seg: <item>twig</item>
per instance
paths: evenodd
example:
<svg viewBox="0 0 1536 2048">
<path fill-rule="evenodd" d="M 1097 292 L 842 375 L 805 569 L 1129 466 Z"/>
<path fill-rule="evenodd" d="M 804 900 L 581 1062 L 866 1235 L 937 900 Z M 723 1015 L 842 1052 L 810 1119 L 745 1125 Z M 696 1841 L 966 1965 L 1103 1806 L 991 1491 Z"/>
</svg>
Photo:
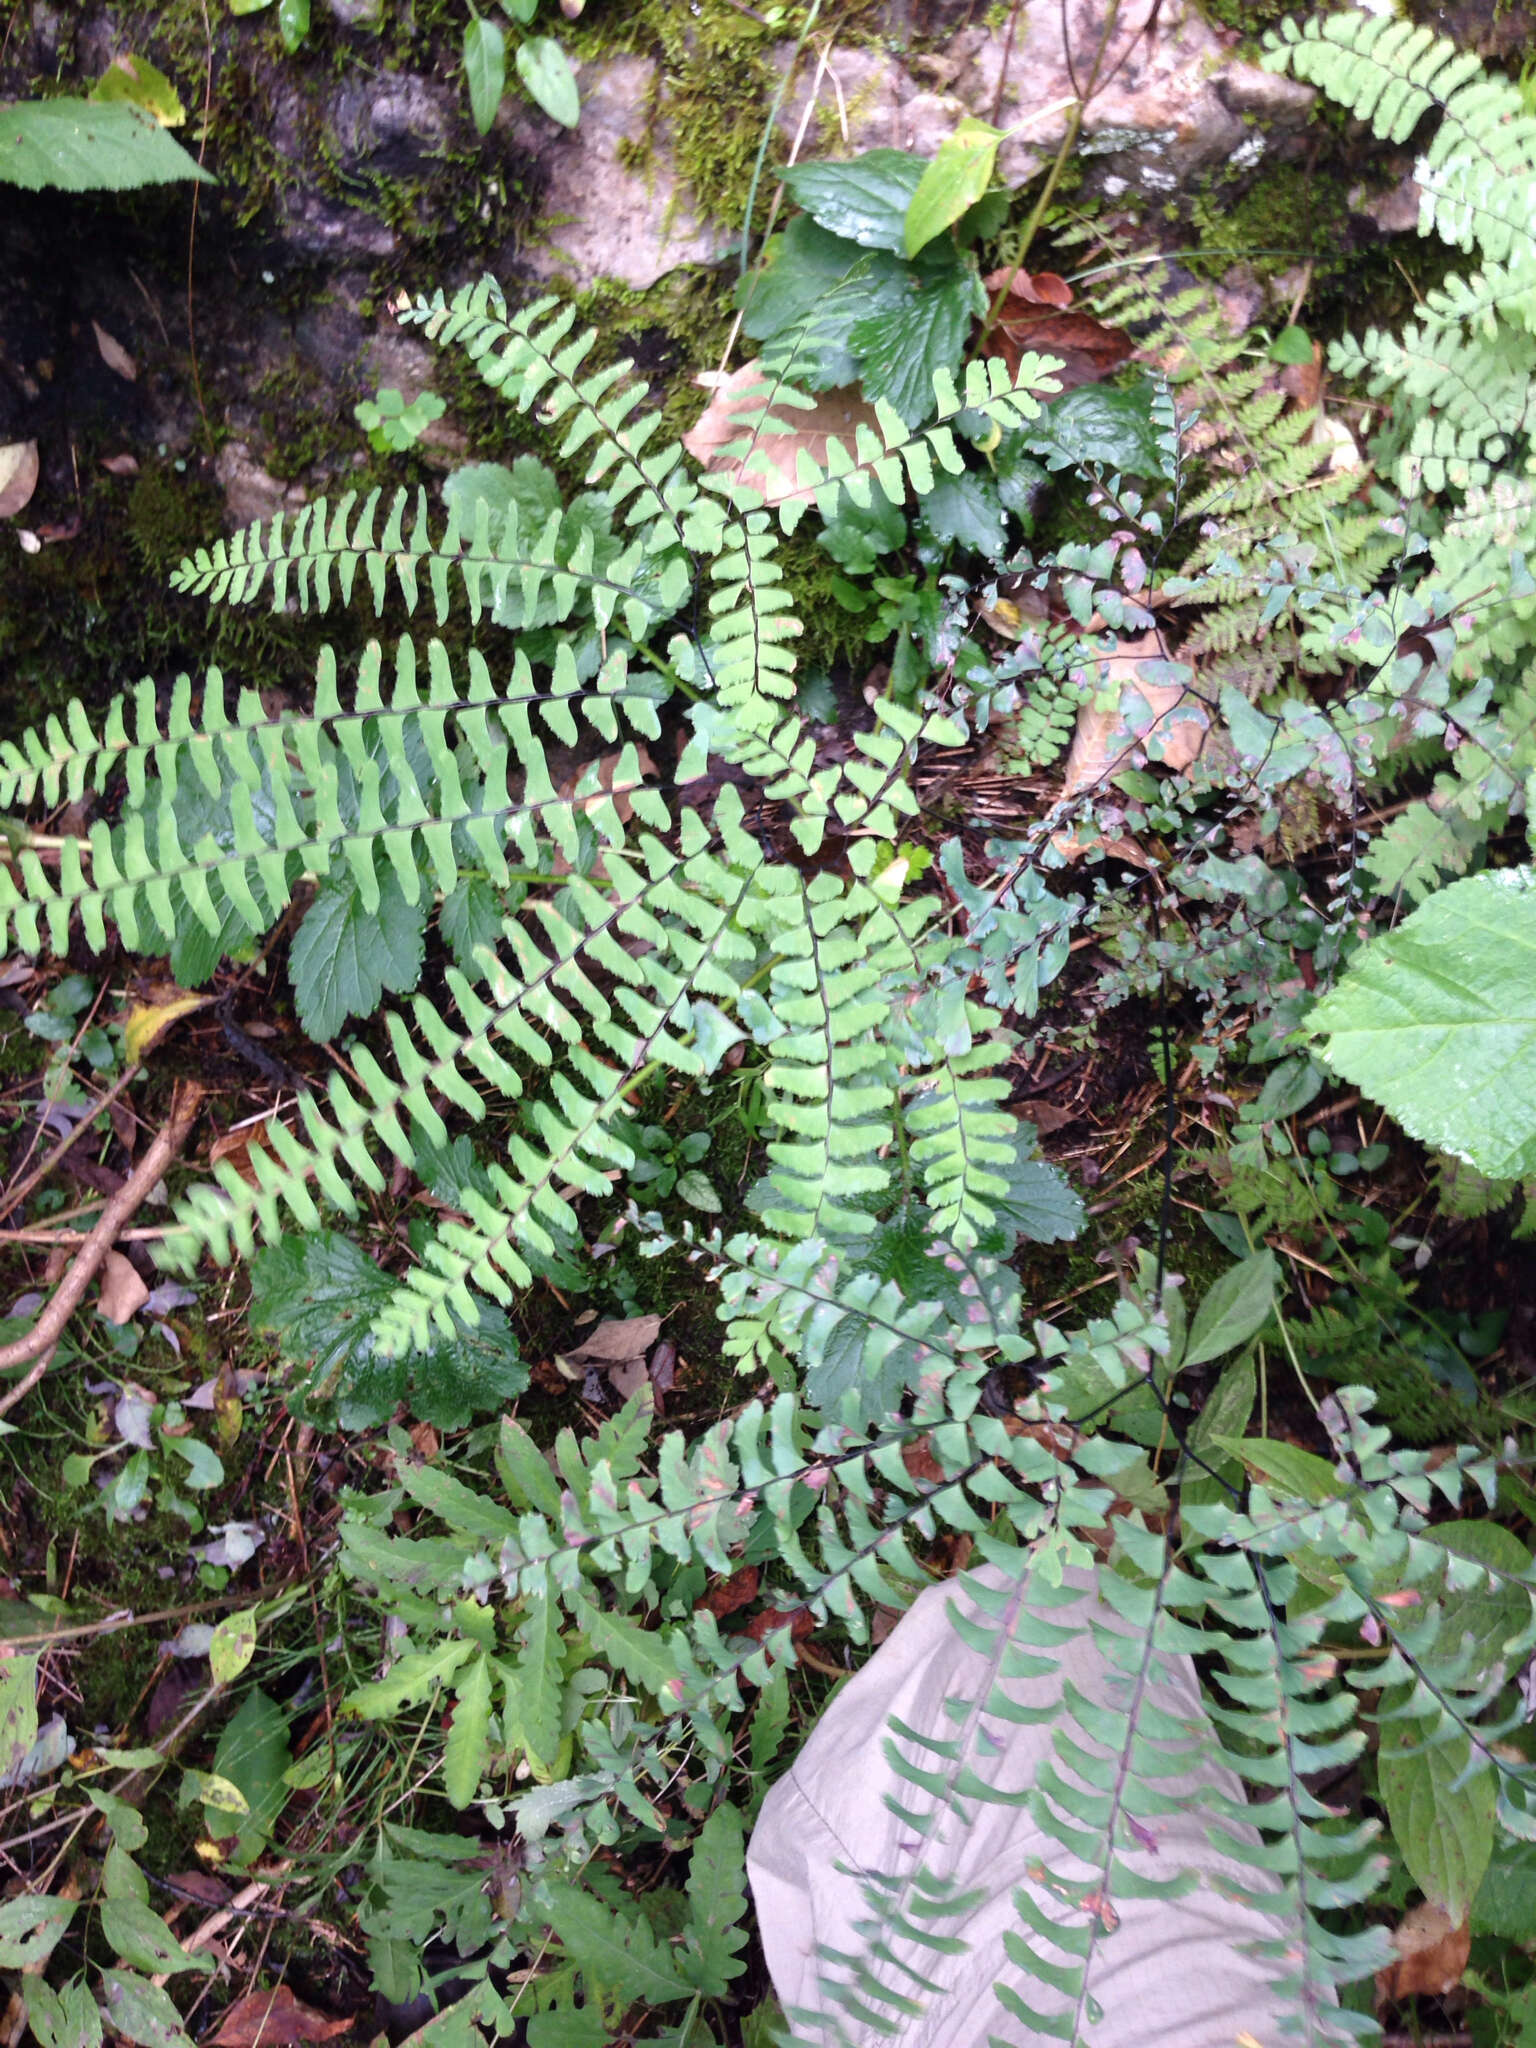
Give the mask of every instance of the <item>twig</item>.
<svg viewBox="0 0 1536 2048">
<path fill-rule="evenodd" d="M 16 1404 L 44 1376 L 53 1347 L 117 1236 L 185 1145 L 204 1093 L 201 1083 L 185 1080 L 178 1082 L 169 1119 L 122 1188 L 108 1201 L 96 1226 L 86 1238 L 59 1287 L 28 1334 L 0 1348 L 0 1370 L 35 1361 L 30 1371 L 0 1398 L 0 1415 Z"/>
<path fill-rule="evenodd" d="M 54 1170 L 81 1139 L 88 1135 L 97 1116 L 111 1106 L 140 1071 L 139 1062 L 131 1062 L 73 1128 L 31 1172 L 13 1188 L 0 1195 L 0 1217 L 10 1214 L 34 1188 Z"/>
</svg>

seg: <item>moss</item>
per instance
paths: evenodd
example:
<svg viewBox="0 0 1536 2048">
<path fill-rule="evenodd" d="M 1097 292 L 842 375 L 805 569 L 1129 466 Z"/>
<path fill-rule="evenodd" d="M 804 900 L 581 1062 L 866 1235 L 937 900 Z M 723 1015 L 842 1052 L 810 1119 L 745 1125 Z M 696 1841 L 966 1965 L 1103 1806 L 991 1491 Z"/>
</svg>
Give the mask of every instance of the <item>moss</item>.
<svg viewBox="0 0 1536 2048">
<path fill-rule="evenodd" d="M 1274 26 L 1284 17 L 1296 13 L 1296 0 L 1198 0 L 1200 10 L 1212 24 L 1238 33 L 1256 43 L 1264 31 Z"/>
<path fill-rule="evenodd" d="M 1281 164 L 1255 178 L 1245 193 L 1234 201 L 1218 180 L 1194 202 L 1192 213 L 1203 253 L 1222 269 L 1236 261 L 1247 262 L 1261 279 L 1270 278 L 1300 261 L 1311 260 L 1319 281 L 1342 273 L 1346 260 L 1343 235 L 1348 210 L 1343 186 L 1338 176 L 1295 165 Z"/>
</svg>

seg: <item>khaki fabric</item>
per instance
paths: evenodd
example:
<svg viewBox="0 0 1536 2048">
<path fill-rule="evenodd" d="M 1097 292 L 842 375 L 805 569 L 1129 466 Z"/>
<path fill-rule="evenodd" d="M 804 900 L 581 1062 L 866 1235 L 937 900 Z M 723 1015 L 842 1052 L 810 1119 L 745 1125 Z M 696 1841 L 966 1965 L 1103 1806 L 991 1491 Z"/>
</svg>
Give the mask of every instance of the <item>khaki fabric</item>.
<svg viewBox="0 0 1536 2048">
<path fill-rule="evenodd" d="M 750 1845 L 748 1871 L 768 1963 L 782 2006 L 836 2012 L 843 2033 L 828 2027 L 827 2039 L 910 2048 L 1019 2048 L 1050 2040 L 1007 2012 L 992 1989 L 998 1979 L 1014 1986 L 1036 2013 L 1069 2014 L 1074 2001 L 1018 1970 L 1004 1953 L 1004 1931 L 1026 1934 L 1012 1903 L 1016 1887 L 1027 1890 L 1046 1918 L 1082 1927 L 1087 1919 L 1029 1878 L 1030 1865 L 1044 1864 L 1059 1878 L 1082 1881 L 1096 1874 L 1043 1833 L 1028 1806 L 969 1800 L 966 1829 L 949 1814 L 924 1853 L 912 1826 L 891 1807 L 923 1808 L 925 1798 L 899 1777 L 885 1752 L 892 1716 L 920 1735 L 953 1740 L 958 1726 L 945 1701 L 987 1698 L 988 1660 L 957 1633 L 946 1609 L 984 1616 L 965 1580 L 927 1588 L 868 1664 L 839 1690 L 790 1769 L 768 1794 Z M 1254 1959 L 1248 1946 L 1282 1939 L 1288 1924 L 1217 1890 L 1209 1880 L 1226 1876 L 1249 1892 L 1270 1888 L 1262 1874 L 1224 1860 L 1208 1843 L 1199 1798 L 1210 1788 L 1240 1800 L 1242 1787 L 1218 1754 L 1213 1732 L 1178 1757 L 1178 1774 L 1154 1781 L 1169 1808 L 1149 1823 L 1150 1842 L 1118 1852 L 1128 1869 L 1156 1880 L 1189 1868 L 1202 1874 L 1199 1887 L 1176 1901 L 1117 1896 L 1118 1925 L 1096 1942 L 1087 1989 L 1104 2018 L 1084 2021 L 1079 2039 L 1105 2048 L 1279 2048 L 1281 2009 L 1269 1981 L 1279 1966 Z M 819 1946 L 859 1955 L 866 1945 L 855 1926 L 870 1919 L 858 1873 L 907 1874 L 919 1861 L 977 1895 L 961 1916 L 934 1924 L 966 1940 L 968 1953 L 950 1958 L 906 1944 L 898 1951 L 942 1988 L 892 2036 L 857 2022 L 818 1994 Z M 1053 1717 L 1036 1726 L 986 1720 L 976 1759 L 988 1780 L 1008 1791 L 1029 1787 L 1061 1724 Z M 1056 1708 L 1067 1680 L 1088 1698 L 1113 1699 L 1112 1673 L 1090 1633 L 1065 1644 L 1049 1676 L 1009 1680 L 1009 1695 L 1027 1705 Z M 1189 1658 L 1154 1658 L 1157 1704 L 1196 1732 L 1211 1729 Z M 1129 1632 L 1080 1579 L 1066 1589 L 1049 1621 L 1083 1630 L 1094 1616 L 1124 1639 Z M 905 1753 L 932 1769 L 940 1760 L 905 1742 Z M 1052 1947 L 1042 1957 L 1056 1966 L 1069 1960 Z M 887 1967 L 881 1982 L 912 1988 Z"/>
</svg>

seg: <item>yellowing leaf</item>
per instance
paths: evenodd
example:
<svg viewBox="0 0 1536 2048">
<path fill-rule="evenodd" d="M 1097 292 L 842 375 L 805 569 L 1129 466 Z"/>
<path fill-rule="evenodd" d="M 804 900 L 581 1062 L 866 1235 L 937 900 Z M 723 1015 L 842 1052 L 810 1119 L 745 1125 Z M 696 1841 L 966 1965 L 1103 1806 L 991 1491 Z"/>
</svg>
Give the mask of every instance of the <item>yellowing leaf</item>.
<svg viewBox="0 0 1536 2048">
<path fill-rule="evenodd" d="M 971 115 L 962 119 L 925 170 L 907 209 L 904 225 L 905 253 L 910 260 L 984 196 L 991 181 L 1003 132 Z"/>
<path fill-rule="evenodd" d="M 161 1002 L 132 1004 L 128 1012 L 124 1026 L 125 1054 L 130 1063 L 138 1063 L 173 1023 L 206 1005 L 212 999 L 179 991 Z"/>
<path fill-rule="evenodd" d="M 251 1660 L 257 1641 L 256 1609 L 248 1609 L 226 1616 L 215 1628 L 209 1648 L 210 1665 L 215 1683 L 229 1684 L 242 1673 Z"/>
<path fill-rule="evenodd" d="M 115 58 L 89 96 L 94 102 L 126 101 L 144 110 L 165 128 L 180 126 L 185 120 L 185 109 L 170 79 L 148 60 L 136 54 L 122 53 Z"/>
</svg>

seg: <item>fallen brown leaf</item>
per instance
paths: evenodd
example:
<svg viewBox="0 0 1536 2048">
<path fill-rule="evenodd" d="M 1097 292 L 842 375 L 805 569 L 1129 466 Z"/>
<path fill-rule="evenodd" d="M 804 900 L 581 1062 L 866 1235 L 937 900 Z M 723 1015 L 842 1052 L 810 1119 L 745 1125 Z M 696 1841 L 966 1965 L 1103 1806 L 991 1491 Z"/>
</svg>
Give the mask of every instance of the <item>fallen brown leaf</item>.
<svg viewBox="0 0 1536 2048">
<path fill-rule="evenodd" d="M 333 2018 L 299 2001 L 285 1985 L 249 1994 L 227 2010 L 217 2032 L 204 2038 L 208 2048 L 292 2048 L 292 2044 L 318 2043 L 335 2039 L 352 2030 L 351 2018 Z"/>
<path fill-rule="evenodd" d="M 0 445 L 0 519 L 13 517 L 25 508 L 33 496 L 39 478 L 39 460 L 37 442 L 31 440 Z"/>
<path fill-rule="evenodd" d="M 556 1364 L 567 1380 L 581 1380 L 589 1369 L 597 1369 L 610 1372 L 637 1360 L 641 1362 L 642 1372 L 645 1355 L 659 1334 L 662 1318 L 652 1314 L 632 1318 L 608 1320 L 598 1323 L 580 1344 L 564 1354 L 556 1354 Z"/>
<path fill-rule="evenodd" d="M 1090 315 L 1072 310 L 1073 294 L 1065 280 L 1052 273 L 1011 272 L 1005 269 L 991 273 L 984 281 L 996 313 L 987 347 L 1004 359 L 1015 376 L 1022 356 L 1030 351 L 1059 357 L 1062 367 L 1054 374 L 1063 392 L 1104 379 L 1121 367 L 1132 354 L 1132 341 L 1122 330 L 1108 327 Z"/>
<path fill-rule="evenodd" d="M 683 446 L 710 472 L 730 475 L 760 491 L 768 505 L 777 506 L 804 492 L 797 474 L 797 458 L 803 450 L 824 472 L 829 441 L 835 437 L 853 454 L 858 426 L 877 427 L 874 409 L 852 388 L 822 392 L 809 410 L 773 398 L 760 363 L 754 358 L 734 373 L 703 372 L 696 381 L 713 394 L 703 416 L 683 438 Z M 794 422 L 791 432 L 755 431 L 750 422 L 766 410 L 781 423 Z M 748 396 L 756 388 L 762 395 Z"/>
<path fill-rule="evenodd" d="M 92 326 L 101 358 L 113 372 L 127 381 L 137 381 L 137 368 L 134 359 L 118 341 L 97 322 L 93 320 Z"/>
<path fill-rule="evenodd" d="M 1120 768 L 1130 765 L 1133 754 L 1155 740 L 1153 752 L 1160 764 L 1173 769 L 1187 768 L 1200 753 L 1207 733 L 1204 711 L 1191 700 L 1187 684 L 1148 682 L 1139 674 L 1140 663 L 1163 659 L 1161 639 L 1154 631 L 1124 640 L 1100 665 L 1104 685 L 1098 695 L 1112 702 L 1107 710 L 1092 702 L 1081 709 L 1063 773 L 1062 798 L 1070 798 L 1107 781 Z M 1150 719 L 1134 697 L 1126 708 L 1126 686 L 1132 686 L 1151 714 Z"/>
<path fill-rule="evenodd" d="M 1454 1928 L 1442 1906 L 1426 1902 L 1411 1909 L 1391 1935 L 1392 1943 L 1398 1954 L 1398 1960 L 1377 1973 L 1376 1986 L 1380 1999 L 1398 2001 L 1417 1994 L 1440 1996 L 1459 1986 L 1470 1956 L 1470 1933 L 1468 1921 Z"/>
<path fill-rule="evenodd" d="M 259 1187 L 261 1182 L 251 1156 L 254 1147 L 276 1159 L 276 1151 L 268 1136 L 268 1123 L 264 1122 L 225 1133 L 213 1141 L 209 1148 L 209 1160 L 212 1165 L 227 1159 L 239 1176 L 252 1186 Z"/>
<path fill-rule="evenodd" d="M 108 1250 L 103 1263 L 97 1311 L 100 1317 L 115 1325 L 126 1324 L 149 1297 L 150 1290 L 129 1259 L 121 1252 Z"/>
<path fill-rule="evenodd" d="M 136 458 L 129 452 L 101 458 L 101 467 L 110 474 L 121 477 L 136 477 L 139 473 L 139 464 Z"/>
</svg>

